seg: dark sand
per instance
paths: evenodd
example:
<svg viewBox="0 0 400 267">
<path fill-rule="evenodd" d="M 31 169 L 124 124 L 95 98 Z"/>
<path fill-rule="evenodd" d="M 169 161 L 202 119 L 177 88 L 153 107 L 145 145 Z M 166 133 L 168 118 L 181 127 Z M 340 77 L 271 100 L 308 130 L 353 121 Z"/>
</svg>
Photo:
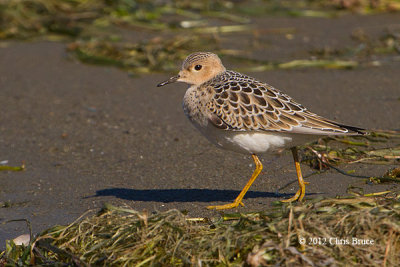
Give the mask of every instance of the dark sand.
<svg viewBox="0 0 400 267">
<path fill-rule="evenodd" d="M 189 211 L 189 216 L 211 216 L 219 212 L 206 210 L 206 206 L 230 202 L 235 198 L 249 178 L 254 168 L 250 157 L 215 148 L 192 127 L 182 112 L 181 103 L 186 86 L 182 83 L 157 89 L 156 83 L 169 77 L 165 74 L 144 75 L 132 78 L 126 72 L 110 67 L 89 66 L 68 59 L 63 43 L 38 42 L 34 43 L 2 43 L 0 54 L 0 161 L 8 160 L 10 165 L 19 165 L 23 159 L 26 163 L 26 172 L 0 172 L 0 202 L 10 202 L 12 207 L 0 208 L 0 223 L 8 220 L 25 218 L 30 221 L 35 233 L 54 225 L 70 223 L 87 210 L 99 208 L 106 202 L 118 205 L 126 204 L 137 210 L 165 210 L 175 208 Z M 353 70 L 332 70 L 312 69 L 247 73 L 284 91 L 314 112 L 350 125 L 375 129 L 400 129 L 400 59 L 392 57 L 379 67 L 358 68 Z M 336 19 L 282 18 L 258 19 L 258 27 L 296 27 L 293 41 L 286 39 L 284 35 L 267 34 L 261 37 L 259 46 L 253 56 L 277 59 L 307 58 L 308 50 L 326 46 L 342 48 L 355 43 L 349 38 L 354 29 L 361 28 L 369 34 L 378 36 L 388 26 L 400 23 L 400 15 L 378 15 L 369 17 L 349 16 Z M 263 156 L 264 170 L 244 199 L 246 207 L 236 209 L 242 211 L 267 209 L 273 201 L 289 197 L 297 191 L 297 182 L 281 190 L 285 185 L 296 180 L 291 154 L 286 151 L 281 157 Z M 323 174 L 313 176 L 308 179 L 311 183 L 307 188 L 307 197 L 345 195 L 349 185 L 363 187 L 366 193 L 400 188 L 396 184 L 367 185 L 364 180 L 346 176 L 331 170 Z M 29 232 L 23 222 L 0 224 L 0 248 L 4 248 L 4 240 Z M 360 175 L 380 175 L 390 167 L 357 164 L 343 167 Z M 305 176 L 313 171 L 308 166 L 302 166 Z"/>
</svg>

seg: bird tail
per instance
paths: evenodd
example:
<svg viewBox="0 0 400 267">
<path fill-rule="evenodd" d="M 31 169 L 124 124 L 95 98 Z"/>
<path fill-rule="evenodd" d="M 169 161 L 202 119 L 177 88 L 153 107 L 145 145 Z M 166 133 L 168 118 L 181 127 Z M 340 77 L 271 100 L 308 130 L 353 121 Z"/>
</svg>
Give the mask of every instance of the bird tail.
<svg viewBox="0 0 400 267">
<path fill-rule="evenodd" d="M 352 133 L 354 134 L 367 135 L 368 133 L 368 131 L 362 128 L 351 126 L 341 124 L 334 122 L 334 124 L 342 128 L 349 130 L 349 133 L 352 134 Z"/>
</svg>

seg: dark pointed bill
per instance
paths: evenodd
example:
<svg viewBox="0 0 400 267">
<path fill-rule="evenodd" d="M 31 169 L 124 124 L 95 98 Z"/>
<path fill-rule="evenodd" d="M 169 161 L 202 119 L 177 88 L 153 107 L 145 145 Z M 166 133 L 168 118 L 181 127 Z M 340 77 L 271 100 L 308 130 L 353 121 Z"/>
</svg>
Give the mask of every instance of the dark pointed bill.
<svg viewBox="0 0 400 267">
<path fill-rule="evenodd" d="M 174 76 L 165 81 L 158 84 L 157 87 L 159 87 L 172 83 L 176 82 L 180 77 L 181 76 L 178 75 Z"/>
</svg>

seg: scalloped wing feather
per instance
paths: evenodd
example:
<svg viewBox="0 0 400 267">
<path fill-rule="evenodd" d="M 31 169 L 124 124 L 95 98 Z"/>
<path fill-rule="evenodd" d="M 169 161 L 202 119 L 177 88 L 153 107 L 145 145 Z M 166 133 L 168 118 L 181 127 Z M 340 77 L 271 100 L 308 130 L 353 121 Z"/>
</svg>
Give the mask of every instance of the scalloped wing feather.
<svg viewBox="0 0 400 267">
<path fill-rule="evenodd" d="M 248 76 L 232 71 L 227 71 L 201 86 L 203 87 L 213 87 L 215 92 L 214 96 L 207 106 L 209 111 L 209 122 L 216 127 L 224 130 L 243 131 L 271 131 L 326 135 L 355 134 L 362 133 L 360 128 L 342 125 L 333 121 L 329 120 L 310 112 L 300 104 L 294 101 L 292 98 L 269 85 L 258 81 Z"/>
</svg>

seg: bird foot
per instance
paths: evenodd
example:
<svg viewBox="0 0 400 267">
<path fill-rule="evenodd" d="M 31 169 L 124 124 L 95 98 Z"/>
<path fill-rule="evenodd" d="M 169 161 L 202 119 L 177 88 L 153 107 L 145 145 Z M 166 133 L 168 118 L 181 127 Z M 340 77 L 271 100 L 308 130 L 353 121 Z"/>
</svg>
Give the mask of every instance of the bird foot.
<svg viewBox="0 0 400 267">
<path fill-rule="evenodd" d="M 209 209 L 222 210 L 226 209 L 230 209 L 238 207 L 240 205 L 244 206 L 243 202 L 241 201 L 235 201 L 235 202 L 223 205 L 209 206 L 206 208 Z"/>
<path fill-rule="evenodd" d="M 305 185 L 309 184 L 309 182 L 304 182 L 304 186 L 301 186 L 294 196 L 290 198 L 285 200 L 281 200 L 281 202 L 287 203 L 291 203 L 292 202 L 297 201 L 301 202 L 303 199 L 305 195 Z"/>
</svg>

